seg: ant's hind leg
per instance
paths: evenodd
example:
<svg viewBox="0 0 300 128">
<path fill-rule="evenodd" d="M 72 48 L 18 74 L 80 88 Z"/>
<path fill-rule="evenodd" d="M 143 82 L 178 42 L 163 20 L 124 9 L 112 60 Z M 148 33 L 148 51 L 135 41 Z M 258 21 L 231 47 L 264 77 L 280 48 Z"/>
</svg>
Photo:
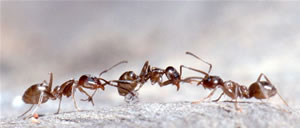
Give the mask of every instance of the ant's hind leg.
<svg viewBox="0 0 300 128">
<path fill-rule="evenodd" d="M 32 112 L 32 114 L 25 117 L 23 118 L 26 119 L 32 117 L 36 112 L 42 102 L 43 98 L 44 92 L 41 92 L 38 103 L 36 107 Z M 30 107 L 30 109 L 31 109 L 31 108 Z M 26 113 L 27 113 L 27 112 L 26 111 Z"/>
<path fill-rule="evenodd" d="M 235 107 L 238 112 L 242 112 L 242 110 L 238 105 L 237 97 L 234 101 L 235 103 Z"/>
<path fill-rule="evenodd" d="M 33 108 L 35 104 L 31 104 L 33 105 L 25 112 L 21 115 L 17 117 L 19 118 L 23 116 L 27 113 Z"/>
<path fill-rule="evenodd" d="M 198 104 L 209 98 L 213 95 L 216 90 L 215 88 L 208 96 L 198 101 L 195 101 L 191 103 L 193 104 Z"/>
<path fill-rule="evenodd" d="M 225 93 L 224 92 L 215 100 L 212 101 L 214 102 L 218 102 Z"/>
<path fill-rule="evenodd" d="M 260 81 L 262 76 L 264 76 L 265 80 L 275 87 L 268 78 L 265 74 L 261 73 L 258 78 L 257 81 Z M 280 98 L 287 107 L 289 107 L 289 105 L 287 103 L 279 93 L 277 90 L 277 93 Z M 263 87 L 259 86 L 261 90 Z M 269 99 L 269 97 L 266 98 Z"/>
<path fill-rule="evenodd" d="M 277 90 L 277 93 L 280 98 L 284 103 L 288 108 L 289 106 L 287 102 L 286 102 L 278 92 Z"/>
</svg>

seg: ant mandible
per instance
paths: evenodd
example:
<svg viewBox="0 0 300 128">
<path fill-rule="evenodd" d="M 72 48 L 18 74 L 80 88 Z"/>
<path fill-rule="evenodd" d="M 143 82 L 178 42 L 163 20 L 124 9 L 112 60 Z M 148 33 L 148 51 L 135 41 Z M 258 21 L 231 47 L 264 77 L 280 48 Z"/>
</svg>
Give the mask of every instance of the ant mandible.
<svg viewBox="0 0 300 128">
<path fill-rule="evenodd" d="M 223 93 L 215 100 L 213 101 L 217 101 L 225 94 L 231 98 L 235 100 L 235 107 L 240 110 L 237 105 L 237 98 L 244 98 L 248 99 L 253 97 L 257 99 L 268 99 L 273 96 L 277 94 L 284 103 L 284 104 L 288 106 L 288 105 L 278 92 L 275 87 L 267 77 L 267 76 L 262 73 L 259 76 L 256 82 L 252 83 L 247 89 L 247 87 L 243 85 L 239 85 L 239 84 L 231 80 L 223 82 L 223 80 L 218 76 L 209 75 L 213 65 L 205 61 L 199 57 L 190 52 L 186 52 L 186 54 L 190 55 L 196 58 L 209 65 L 210 66 L 208 72 L 205 72 L 200 70 L 185 66 L 182 67 L 201 73 L 205 75 L 204 77 L 189 77 L 185 79 L 201 79 L 198 83 L 197 85 L 201 85 L 205 88 L 212 89 L 214 90 L 206 97 L 198 101 L 192 102 L 193 104 L 197 104 L 202 102 L 204 100 L 211 97 L 214 93 L 215 92 L 217 87 L 220 87 L 223 91 Z M 262 76 L 264 76 L 265 80 L 266 81 L 261 80 Z"/>
<path fill-rule="evenodd" d="M 92 102 L 93 106 L 94 104 L 92 98 L 98 88 L 101 88 L 103 91 L 106 84 L 112 85 L 109 82 L 104 79 L 100 77 L 103 73 L 105 73 L 114 67 L 122 63 L 127 63 L 127 61 L 121 61 L 110 68 L 100 73 L 99 78 L 89 75 L 82 75 L 79 79 L 79 81 L 75 81 L 74 79 L 64 82 L 61 86 L 57 86 L 52 90 L 53 77 L 53 73 L 49 72 L 50 78 L 48 85 L 46 81 L 44 81 L 41 83 L 35 84 L 31 86 L 24 92 L 23 97 L 22 96 L 23 100 L 26 104 L 32 104 L 32 105 L 26 112 L 19 116 L 20 117 L 24 116 L 27 113 L 37 104 L 39 106 L 32 112 L 32 116 L 34 114 L 40 105 L 41 104 L 47 102 L 50 97 L 53 100 L 59 99 L 59 106 L 57 111 L 56 114 L 59 113 L 61 104 L 62 96 L 70 97 L 72 94 L 72 98 L 74 102 L 74 105 L 77 111 L 79 111 L 79 109 L 77 106 L 74 94 L 75 90 L 75 89 L 79 89 L 79 91 L 87 95 L 88 99 L 87 100 Z M 85 88 L 95 90 L 95 91 L 92 96 L 91 96 L 86 92 L 82 89 Z M 104 81 L 104 84 L 103 82 L 102 84 L 100 80 Z"/>
</svg>

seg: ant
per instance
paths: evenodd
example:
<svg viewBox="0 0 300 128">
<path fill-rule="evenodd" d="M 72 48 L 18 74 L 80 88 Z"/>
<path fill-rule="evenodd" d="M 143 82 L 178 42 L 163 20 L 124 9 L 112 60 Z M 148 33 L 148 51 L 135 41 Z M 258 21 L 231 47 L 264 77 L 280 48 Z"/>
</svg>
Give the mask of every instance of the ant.
<svg viewBox="0 0 300 128">
<path fill-rule="evenodd" d="M 89 75 L 82 75 L 77 82 L 73 79 L 69 80 L 65 82 L 61 85 L 55 87 L 52 92 L 53 74 L 52 72 L 49 73 L 50 77 L 49 83 L 48 84 L 45 80 L 41 83 L 35 84 L 29 87 L 24 93 L 22 98 L 25 103 L 28 104 L 32 104 L 32 105 L 26 112 L 19 116 L 20 117 L 24 116 L 27 113 L 35 106 L 33 105 L 38 105 L 32 113 L 32 115 L 34 114 L 40 105 L 46 102 L 51 98 L 53 100 L 59 99 L 59 104 L 57 112 L 55 114 L 59 114 L 62 98 L 62 96 L 70 97 L 72 94 L 72 98 L 74 102 L 74 105 L 77 111 L 79 111 L 79 109 L 77 106 L 74 94 L 77 88 L 82 93 L 86 94 L 89 98 L 81 101 L 89 101 L 94 105 L 93 99 L 92 98 L 99 87 L 103 90 L 105 85 L 108 84 L 112 86 L 116 86 L 115 85 L 111 85 L 109 82 L 102 78 L 100 78 L 103 73 L 105 73 L 118 65 L 123 63 L 127 63 L 127 61 L 121 61 L 110 68 L 101 72 L 98 77 L 93 76 Z M 91 97 L 87 92 L 82 89 L 85 88 L 95 90 Z M 101 80 L 105 82 L 103 84 Z"/>
<path fill-rule="evenodd" d="M 128 93 L 133 91 L 136 92 L 143 86 L 145 82 L 146 82 L 150 79 L 152 85 L 156 83 L 158 83 L 161 87 L 164 86 L 171 84 L 176 85 L 178 91 L 180 87 L 180 82 L 183 81 L 189 83 L 191 83 L 190 82 L 189 78 L 187 81 L 186 79 L 182 80 L 181 78 L 182 74 L 182 70 L 183 66 L 180 66 L 180 72 L 177 71 L 174 67 L 170 66 L 169 65 L 166 69 L 162 69 L 155 67 L 153 67 L 151 68 L 148 61 L 146 61 L 140 73 L 140 75 L 136 75 L 133 71 L 129 71 L 125 72 L 120 76 L 119 80 L 115 80 L 111 81 L 114 82 L 118 83 L 118 86 L 124 88 L 118 88 L 119 95 L 124 96 L 126 96 Z M 166 76 L 168 80 L 164 81 L 163 80 L 163 75 L 167 75 Z M 140 84 L 138 89 L 134 90 L 137 86 L 139 84 Z"/>
<path fill-rule="evenodd" d="M 190 52 L 186 52 L 186 54 L 190 55 L 209 65 L 209 69 L 208 72 L 206 72 L 196 69 L 190 67 L 184 66 L 183 67 L 200 73 L 204 74 L 204 77 L 189 77 L 185 79 L 200 79 L 202 80 L 198 81 L 197 85 L 201 85 L 205 88 L 209 89 L 213 89 L 213 91 L 206 97 L 198 101 L 192 102 L 193 104 L 197 104 L 202 102 L 204 100 L 211 97 L 214 93 L 216 91 L 217 87 L 219 87 L 223 90 L 222 94 L 217 98 L 219 99 L 213 100 L 216 102 L 225 94 L 231 98 L 235 100 L 235 105 L 236 109 L 240 110 L 237 105 L 237 98 L 244 98 L 249 99 L 253 97 L 257 99 L 268 99 L 273 96 L 277 94 L 284 103 L 284 104 L 288 106 L 287 102 L 283 99 L 276 89 L 275 87 L 268 78 L 267 76 L 262 73 L 259 75 L 258 79 L 247 88 L 247 87 L 243 85 L 239 85 L 239 84 L 231 80 L 223 82 L 223 80 L 218 76 L 210 75 L 211 70 L 213 65 L 205 61 L 199 57 Z M 261 80 L 263 75 L 264 79 L 265 77 L 265 81 Z"/>
</svg>

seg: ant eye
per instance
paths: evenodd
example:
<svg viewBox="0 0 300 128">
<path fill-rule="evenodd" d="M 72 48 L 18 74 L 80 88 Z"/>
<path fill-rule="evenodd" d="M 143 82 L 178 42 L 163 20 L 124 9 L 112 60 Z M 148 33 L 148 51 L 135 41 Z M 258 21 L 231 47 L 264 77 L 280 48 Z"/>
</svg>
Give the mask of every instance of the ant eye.
<svg viewBox="0 0 300 128">
<path fill-rule="evenodd" d="M 210 82 L 211 80 L 211 78 L 209 78 L 206 80 Z"/>
</svg>

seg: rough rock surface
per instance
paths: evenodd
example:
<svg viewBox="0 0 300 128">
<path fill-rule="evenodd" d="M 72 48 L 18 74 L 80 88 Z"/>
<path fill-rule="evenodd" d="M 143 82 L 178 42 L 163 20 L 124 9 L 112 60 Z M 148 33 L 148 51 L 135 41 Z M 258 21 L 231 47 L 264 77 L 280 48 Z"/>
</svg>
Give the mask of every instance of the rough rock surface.
<svg viewBox="0 0 300 128">
<path fill-rule="evenodd" d="M 76 127 L 74 128 L 88 127 L 111 128 L 109 127 L 120 128 L 130 128 L 134 127 L 145 128 L 153 127 L 158 128 L 169 128 L 176 127 L 180 128 L 185 127 L 202 127 L 206 128 L 219 127 L 231 128 L 236 127 L 253 127 L 257 128 L 274 127 L 286 128 L 291 127 L 300 127 L 300 109 L 293 109 L 269 103 L 253 102 L 238 103 L 242 110 L 241 112 L 237 111 L 234 106 L 234 103 L 228 102 L 204 102 L 200 104 L 191 104 L 191 102 L 172 102 L 170 103 L 140 103 L 132 105 L 125 104 L 117 106 L 96 108 L 93 110 L 85 110 L 78 112 L 66 112 L 58 114 L 46 113 L 38 119 L 40 123 L 33 123 L 31 119 L 25 120 L 15 118 L 1 119 L 1 127 L 42 127 L 40 128 L 49 127 Z"/>
</svg>

